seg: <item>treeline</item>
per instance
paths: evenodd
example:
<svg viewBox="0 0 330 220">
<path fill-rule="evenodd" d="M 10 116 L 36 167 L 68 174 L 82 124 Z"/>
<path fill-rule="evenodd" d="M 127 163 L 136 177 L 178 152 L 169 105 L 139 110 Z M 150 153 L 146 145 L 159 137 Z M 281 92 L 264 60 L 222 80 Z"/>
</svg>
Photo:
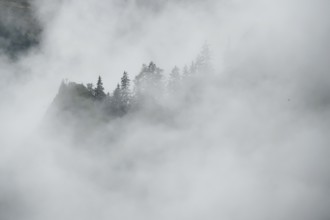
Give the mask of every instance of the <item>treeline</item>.
<svg viewBox="0 0 330 220">
<path fill-rule="evenodd" d="M 85 108 L 91 103 L 81 105 L 82 101 L 77 104 L 77 98 L 82 97 L 86 100 L 92 101 L 94 106 L 100 106 L 107 116 L 121 117 L 132 111 L 138 110 L 142 108 L 155 108 L 161 103 L 172 101 L 182 102 L 198 92 L 198 85 L 205 76 L 212 72 L 210 51 L 207 45 L 205 45 L 195 60 L 189 66 L 185 66 L 181 69 L 175 66 L 169 74 L 165 78 L 163 69 L 159 68 L 153 61 L 147 65 L 143 64 L 141 69 L 134 79 L 130 78 L 129 74 L 125 71 L 115 89 L 111 92 L 106 93 L 101 76 L 99 76 L 95 85 L 93 83 L 81 84 L 62 82 L 59 94 L 65 101 L 65 106 L 73 105 L 77 108 Z M 65 96 L 72 96 L 69 99 Z"/>
</svg>

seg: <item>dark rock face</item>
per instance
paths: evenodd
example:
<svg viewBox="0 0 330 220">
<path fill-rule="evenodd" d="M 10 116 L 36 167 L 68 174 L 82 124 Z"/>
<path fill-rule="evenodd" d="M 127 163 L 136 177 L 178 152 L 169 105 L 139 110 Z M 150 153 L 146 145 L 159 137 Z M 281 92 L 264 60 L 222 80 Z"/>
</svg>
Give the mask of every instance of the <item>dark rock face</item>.
<svg viewBox="0 0 330 220">
<path fill-rule="evenodd" d="M 95 100 L 89 90 L 82 84 L 72 82 L 66 83 L 63 82 L 60 87 L 58 93 L 54 99 L 48 110 L 46 114 L 43 122 L 42 129 L 58 136 L 64 135 L 74 137 L 78 140 L 86 140 L 82 137 L 87 137 L 93 132 L 93 128 L 98 127 L 105 120 L 101 117 L 105 114 L 102 113 L 103 109 L 99 101 Z"/>
<path fill-rule="evenodd" d="M 28 0 L 0 0 L 0 53 L 4 53 L 11 57 L 15 57 L 21 53 L 26 51 L 33 47 L 33 46 L 37 46 L 40 40 L 41 28 L 34 14 L 33 8 Z"/>
<path fill-rule="evenodd" d="M 84 85 L 71 82 L 67 84 L 66 83 L 62 83 L 59 89 L 59 91 L 54 100 L 48 111 L 48 115 L 52 117 L 57 117 L 57 119 L 61 118 L 65 118 L 67 122 L 68 118 L 75 119 L 87 118 L 93 109 L 93 97 Z"/>
</svg>

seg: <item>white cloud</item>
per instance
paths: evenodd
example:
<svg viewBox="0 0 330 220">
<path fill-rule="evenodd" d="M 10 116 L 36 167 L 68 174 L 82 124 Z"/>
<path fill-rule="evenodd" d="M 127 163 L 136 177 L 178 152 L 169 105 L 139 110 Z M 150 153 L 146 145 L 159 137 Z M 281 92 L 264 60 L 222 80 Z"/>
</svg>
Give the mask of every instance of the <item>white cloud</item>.
<svg viewBox="0 0 330 220">
<path fill-rule="evenodd" d="M 1 81 L 0 175 L 3 180 L 0 185 L 0 217 L 11 219 L 207 219 L 328 219 L 330 215 L 328 208 L 329 180 L 327 137 L 329 125 L 328 63 L 329 34 L 328 3 L 324 1 L 181 1 L 169 1 L 150 8 L 140 5 L 142 1 L 73 1 L 37 2 L 39 16 L 45 26 L 41 46 L 14 63 L 1 57 Z M 220 75 L 210 85 L 198 106 L 178 113 L 176 126 L 149 123 L 136 119 L 123 125 L 118 122 L 109 125 L 99 136 L 109 135 L 110 143 L 99 143 L 93 135 L 88 143 L 92 149 L 80 148 L 68 137 L 62 136 L 56 140 L 38 134 L 37 129 L 63 78 L 85 83 L 96 80 L 99 74 L 103 75 L 106 89 L 111 91 L 125 69 L 132 77 L 137 74 L 142 64 L 152 60 L 168 71 L 175 65 L 189 64 L 205 41 L 209 42 L 214 52 L 213 61 Z M 110 138 L 118 132 L 123 132 L 118 138 Z M 106 150 L 100 146 L 109 145 Z"/>
</svg>

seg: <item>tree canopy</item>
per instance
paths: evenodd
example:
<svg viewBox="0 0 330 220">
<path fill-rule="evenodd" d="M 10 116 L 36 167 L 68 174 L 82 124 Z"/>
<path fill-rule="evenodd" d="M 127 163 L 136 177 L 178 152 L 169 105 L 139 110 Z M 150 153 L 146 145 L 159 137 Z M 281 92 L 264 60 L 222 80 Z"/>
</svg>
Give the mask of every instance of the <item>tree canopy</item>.
<svg viewBox="0 0 330 220">
<path fill-rule="evenodd" d="M 103 110 L 98 113 L 108 117 L 121 117 L 131 112 L 137 111 L 140 108 L 156 106 L 162 99 L 167 98 L 167 100 L 176 100 L 176 103 L 184 103 L 197 93 L 201 91 L 198 88 L 202 78 L 205 78 L 211 71 L 211 58 L 209 48 L 205 45 L 196 59 L 192 61 L 189 68 L 186 64 L 180 72 L 180 67 L 174 66 L 169 74 L 164 75 L 164 70 L 159 67 L 153 62 L 148 64 L 143 64 L 141 70 L 135 77 L 133 81 L 133 85 L 131 85 L 131 80 L 128 73 L 124 71 L 120 80 L 115 89 L 111 92 L 106 94 L 103 84 L 102 76 L 98 76 L 95 87 L 93 83 L 87 83 L 86 86 L 82 84 L 62 82 L 59 93 L 63 100 L 70 102 L 67 106 L 72 106 L 77 105 L 74 100 L 80 100 L 76 103 L 90 103 L 96 103 L 92 106 L 98 106 Z M 73 99 L 71 98 L 79 95 L 79 99 Z M 89 101 L 82 101 L 84 99 Z"/>
</svg>

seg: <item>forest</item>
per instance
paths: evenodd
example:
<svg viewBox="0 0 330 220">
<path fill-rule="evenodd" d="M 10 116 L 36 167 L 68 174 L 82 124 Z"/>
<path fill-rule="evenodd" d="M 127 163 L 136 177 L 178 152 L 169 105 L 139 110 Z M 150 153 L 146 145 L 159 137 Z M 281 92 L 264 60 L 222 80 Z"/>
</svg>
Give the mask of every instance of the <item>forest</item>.
<svg viewBox="0 0 330 220">
<path fill-rule="evenodd" d="M 214 73 L 211 60 L 211 53 L 208 45 L 205 44 L 196 58 L 190 64 L 180 68 L 176 66 L 167 74 L 153 62 L 147 64 L 143 64 L 139 73 L 132 79 L 128 73 L 124 71 L 120 80 L 116 87 L 110 92 L 106 92 L 101 76 L 98 76 L 95 84 L 91 83 L 84 84 L 63 80 L 61 84 L 57 95 L 48 111 L 48 115 L 64 118 L 66 123 L 71 120 L 84 118 L 85 122 L 89 120 L 103 122 L 123 117 L 129 114 L 143 113 L 149 118 L 157 119 L 168 121 L 171 114 L 176 111 L 180 111 L 194 102 L 202 91 L 204 78 L 211 77 Z"/>
</svg>

